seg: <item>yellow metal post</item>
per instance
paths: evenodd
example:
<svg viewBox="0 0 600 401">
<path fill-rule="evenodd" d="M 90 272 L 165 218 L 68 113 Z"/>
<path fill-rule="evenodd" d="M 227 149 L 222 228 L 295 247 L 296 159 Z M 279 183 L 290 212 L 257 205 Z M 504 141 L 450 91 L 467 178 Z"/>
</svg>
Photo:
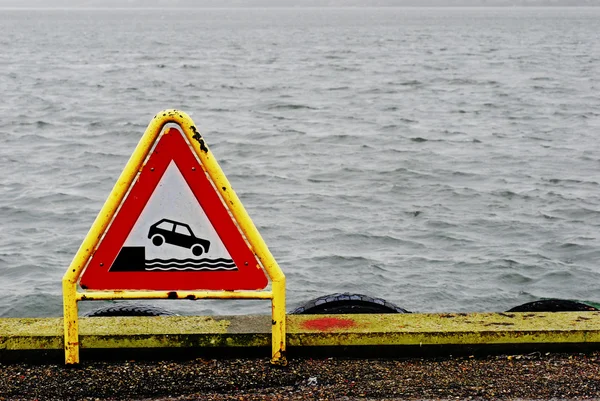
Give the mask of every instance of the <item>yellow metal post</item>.
<svg viewBox="0 0 600 401">
<path fill-rule="evenodd" d="M 64 325 L 64 339 L 65 361 L 66 364 L 75 364 L 79 363 L 78 316 L 76 284 L 65 278 L 62 282 L 63 290 Z"/>
<path fill-rule="evenodd" d="M 272 302 L 272 356 L 271 363 L 274 364 L 283 366 L 287 365 L 286 352 L 286 321 L 285 298 L 285 276 L 282 275 L 279 279 L 273 281 L 272 286 L 273 295 Z"/>
</svg>

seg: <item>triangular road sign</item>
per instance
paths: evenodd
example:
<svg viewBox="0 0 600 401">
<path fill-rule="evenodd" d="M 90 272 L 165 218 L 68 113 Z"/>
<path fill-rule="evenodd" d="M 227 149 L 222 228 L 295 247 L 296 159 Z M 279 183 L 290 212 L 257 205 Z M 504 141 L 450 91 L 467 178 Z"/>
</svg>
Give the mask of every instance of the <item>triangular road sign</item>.
<svg viewBox="0 0 600 401">
<path fill-rule="evenodd" d="M 196 154 L 178 127 L 165 127 L 158 137 L 154 146 L 145 157 L 145 161 L 137 177 L 130 186 L 112 221 L 106 229 L 80 278 L 80 284 L 83 289 L 100 290 L 256 290 L 265 288 L 268 283 L 264 270 L 240 230 L 239 225 L 224 203 Z"/>
</svg>

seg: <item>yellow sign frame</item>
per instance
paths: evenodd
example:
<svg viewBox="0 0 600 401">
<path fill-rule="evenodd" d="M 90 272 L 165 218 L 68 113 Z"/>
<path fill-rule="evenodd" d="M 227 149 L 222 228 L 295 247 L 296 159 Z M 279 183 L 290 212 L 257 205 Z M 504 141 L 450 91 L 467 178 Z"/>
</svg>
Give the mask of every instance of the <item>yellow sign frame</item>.
<svg viewBox="0 0 600 401">
<path fill-rule="evenodd" d="M 286 347 L 285 276 L 280 268 L 213 155 L 190 117 L 184 112 L 177 110 L 164 110 L 157 114 L 150 123 L 129 160 L 62 279 L 64 318 L 64 344 L 66 364 L 79 364 L 79 323 L 77 302 L 85 300 L 162 299 L 271 299 L 272 309 L 272 348 L 271 363 L 278 365 L 286 365 Z M 271 291 L 92 291 L 78 292 L 77 285 L 80 277 L 133 183 L 166 124 L 178 124 L 214 184 L 216 189 L 236 221 L 254 253 L 267 273 L 271 281 Z"/>
</svg>

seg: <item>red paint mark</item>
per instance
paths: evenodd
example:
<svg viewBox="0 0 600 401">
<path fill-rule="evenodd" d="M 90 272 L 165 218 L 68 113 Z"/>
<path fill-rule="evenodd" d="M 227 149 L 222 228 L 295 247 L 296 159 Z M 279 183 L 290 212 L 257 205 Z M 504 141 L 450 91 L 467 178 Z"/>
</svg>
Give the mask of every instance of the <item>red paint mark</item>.
<svg viewBox="0 0 600 401">
<path fill-rule="evenodd" d="M 350 319 L 337 318 L 331 317 L 321 318 L 309 320 L 302 323 L 302 327 L 305 329 L 323 331 L 331 331 L 337 329 L 345 329 L 353 327 L 357 325 L 355 321 Z"/>
</svg>

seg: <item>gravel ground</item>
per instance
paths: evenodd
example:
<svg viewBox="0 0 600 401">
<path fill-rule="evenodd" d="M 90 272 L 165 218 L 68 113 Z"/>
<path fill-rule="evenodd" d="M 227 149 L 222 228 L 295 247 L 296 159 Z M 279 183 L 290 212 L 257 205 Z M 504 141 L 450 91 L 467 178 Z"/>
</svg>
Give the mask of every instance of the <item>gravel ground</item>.
<svg viewBox="0 0 600 401">
<path fill-rule="evenodd" d="M 600 398 L 600 352 L 585 354 L 540 354 L 428 359 L 293 359 L 286 368 L 271 367 L 267 359 L 197 359 L 189 361 L 175 361 L 83 362 L 78 368 L 67 368 L 61 365 L 0 364 L 0 400 L 253 400 L 294 400 L 477 399 L 586 399 Z"/>
</svg>

